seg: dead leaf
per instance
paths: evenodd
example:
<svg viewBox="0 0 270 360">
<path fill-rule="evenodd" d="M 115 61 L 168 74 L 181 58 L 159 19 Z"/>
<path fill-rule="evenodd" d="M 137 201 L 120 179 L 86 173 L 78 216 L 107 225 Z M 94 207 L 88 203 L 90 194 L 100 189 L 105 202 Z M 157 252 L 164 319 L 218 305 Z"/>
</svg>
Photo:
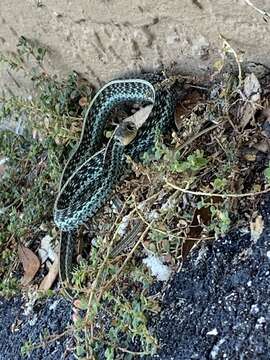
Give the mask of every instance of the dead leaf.
<svg viewBox="0 0 270 360">
<path fill-rule="evenodd" d="M 265 108 L 262 112 L 262 116 L 264 117 L 266 121 L 270 121 L 270 108 Z"/>
<path fill-rule="evenodd" d="M 54 261 L 50 268 L 48 273 L 44 278 L 41 283 L 39 287 L 39 290 L 45 290 L 45 291 L 50 289 L 55 280 L 58 275 L 59 271 L 59 256 L 57 256 Z"/>
<path fill-rule="evenodd" d="M 269 68 L 266 66 L 265 65 L 252 62 L 249 62 L 245 63 L 245 68 L 247 72 L 253 73 L 257 76 L 256 77 L 260 79 L 266 77 L 269 73 Z"/>
<path fill-rule="evenodd" d="M 242 110 L 242 115 L 240 125 L 243 130 L 253 118 L 255 113 L 259 107 L 261 99 L 261 86 L 255 74 L 251 73 L 251 74 L 247 75 L 244 81 L 244 93 L 247 99 L 247 100 Z"/>
<path fill-rule="evenodd" d="M 25 286 L 30 283 L 39 269 L 40 267 L 40 261 L 38 257 L 33 253 L 33 251 L 23 245 L 19 244 L 18 249 L 18 255 L 21 262 L 23 266 L 24 271 L 24 275 L 22 279 L 21 278 L 21 283 L 24 287 Z"/>
<path fill-rule="evenodd" d="M 248 153 L 244 155 L 244 159 L 250 162 L 255 162 L 256 160 L 256 154 Z"/>
<path fill-rule="evenodd" d="M 247 75 L 245 79 L 244 80 L 244 92 L 247 98 L 253 102 L 256 102 L 260 100 L 261 88 L 261 86 L 258 79 L 257 78 L 254 73 L 250 73 L 252 74 Z"/>
<path fill-rule="evenodd" d="M 270 142 L 268 141 L 262 141 L 257 144 L 254 144 L 253 147 L 258 151 L 265 153 L 269 153 L 270 151 Z"/>
<path fill-rule="evenodd" d="M 241 152 L 242 158 L 246 160 L 247 161 L 252 162 L 256 161 L 256 157 L 258 152 L 256 149 L 252 148 L 251 148 L 246 147 L 241 150 Z"/>
<path fill-rule="evenodd" d="M 77 309 L 83 310 L 87 310 L 88 308 L 88 301 L 84 299 L 75 299 L 73 303 L 74 307 Z"/>
<path fill-rule="evenodd" d="M 81 107 L 86 107 L 88 105 L 88 101 L 86 97 L 82 97 L 81 99 L 80 97 L 79 104 Z"/>
<path fill-rule="evenodd" d="M 261 215 L 260 215 L 256 217 L 255 221 L 251 221 L 250 226 L 251 234 L 251 238 L 255 243 L 258 240 L 263 231 L 264 227 L 264 222 Z"/>
<path fill-rule="evenodd" d="M 124 119 L 123 122 L 130 122 L 134 123 L 137 129 L 141 127 L 145 122 L 149 116 L 152 110 L 153 106 L 153 104 L 149 105 L 148 105 L 142 108 L 132 115 Z"/>
<path fill-rule="evenodd" d="M 242 113 L 240 125 L 243 130 L 254 117 L 254 115 L 257 109 L 255 105 L 248 102 L 243 106 Z"/>
<path fill-rule="evenodd" d="M 263 135 L 269 139 L 270 137 L 270 108 L 267 108 L 263 110 L 261 116 L 262 114 L 262 118 L 264 119 L 262 135 Z"/>
</svg>

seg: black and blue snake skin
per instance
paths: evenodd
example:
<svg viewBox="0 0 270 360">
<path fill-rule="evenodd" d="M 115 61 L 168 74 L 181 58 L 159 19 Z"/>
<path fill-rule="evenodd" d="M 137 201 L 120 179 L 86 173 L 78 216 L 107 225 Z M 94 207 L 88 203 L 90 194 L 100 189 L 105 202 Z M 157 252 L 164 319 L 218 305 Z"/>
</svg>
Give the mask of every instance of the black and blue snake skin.
<svg viewBox="0 0 270 360">
<path fill-rule="evenodd" d="M 175 95 L 172 88 L 165 87 L 158 90 L 154 90 L 154 85 L 160 82 L 152 82 L 140 79 L 129 79 L 112 81 L 103 87 L 97 94 L 92 101 L 86 114 L 80 141 L 67 163 L 62 175 L 59 192 L 54 209 L 54 221 L 60 229 L 67 231 L 74 229 L 84 222 L 87 218 L 92 217 L 105 202 L 110 194 L 120 175 L 124 173 L 125 163 L 125 154 L 134 159 L 154 144 L 155 136 L 157 129 L 162 133 L 172 124 L 175 106 Z M 124 102 L 144 103 L 153 103 L 153 108 L 147 120 L 139 130 L 137 135 L 133 142 L 124 148 L 117 143 L 113 144 L 114 149 L 113 153 L 114 158 L 107 167 L 102 166 L 105 149 L 101 149 L 101 139 L 108 119 L 114 107 Z"/>
<path fill-rule="evenodd" d="M 91 103 L 85 116 L 80 140 L 71 155 L 63 171 L 59 187 L 59 191 L 54 208 L 54 221 L 61 230 L 60 251 L 60 277 L 62 282 L 66 281 L 70 282 L 70 275 L 72 268 L 72 261 L 75 244 L 75 229 L 85 221 L 95 215 L 98 210 L 103 206 L 110 196 L 115 186 L 119 181 L 121 176 L 127 172 L 126 154 L 135 160 L 145 151 L 154 145 L 156 132 L 164 133 L 172 127 L 174 117 L 176 98 L 176 93 L 173 85 L 162 85 L 165 78 L 159 75 L 148 74 L 136 79 L 124 79 L 111 81 L 98 91 Z M 104 163 L 105 150 L 102 146 L 102 136 L 111 113 L 115 107 L 127 102 L 143 104 L 154 104 L 149 116 L 140 128 L 134 140 L 126 146 L 120 144 L 112 138 L 112 142 L 109 160 Z"/>
</svg>

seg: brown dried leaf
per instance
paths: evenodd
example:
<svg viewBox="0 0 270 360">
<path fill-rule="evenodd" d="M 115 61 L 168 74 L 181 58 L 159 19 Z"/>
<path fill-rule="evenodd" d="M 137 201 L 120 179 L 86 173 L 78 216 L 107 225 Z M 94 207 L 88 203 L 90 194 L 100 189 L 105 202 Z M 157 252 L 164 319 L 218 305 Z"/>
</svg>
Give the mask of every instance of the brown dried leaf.
<svg viewBox="0 0 270 360">
<path fill-rule="evenodd" d="M 18 255 L 21 262 L 23 266 L 24 271 L 24 275 L 22 279 L 21 278 L 21 283 L 24 287 L 25 286 L 30 283 L 39 269 L 40 267 L 40 261 L 38 257 L 33 253 L 33 251 L 23 245 L 19 244 L 18 249 Z"/>
<path fill-rule="evenodd" d="M 57 256 L 54 261 L 50 268 L 48 273 L 44 278 L 41 283 L 39 287 L 39 290 L 49 290 L 57 277 L 59 272 L 59 256 Z"/>
<path fill-rule="evenodd" d="M 266 121 L 270 121 L 270 108 L 265 108 L 262 112 L 262 116 L 264 117 Z"/>
<path fill-rule="evenodd" d="M 266 137 L 268 140 L 270 137 L 270 108 L 267 108 L 262 111 L 261 117 L 263 121 L 263 128 L 262 135 Z"/>
<path fill-rule="evenodd" d="M 82 97 L 81 99 L 80 97 L 79 104 L 81 107 L 86 107 L 88 105 L 88 101 L 86 97 Z"/>
<path fill-rule="evenodd" d="M 242 111 L 242 115 L 240 125 L 243 130 L 253 118 L 256 111 L 257 110 L 254 104 L 248 103 L 246 103 L 243 108 Z"/>
<path fill-rule="evenodd" d="M 73 303 L 74 307 L 81 310 L 87 310 L 88 308 L 88 301 L 87 301 L 83 299 L 75 299 Z"/>
<path fill-rule="evenodd" d="M 255 162 L 256 160 L 257 153 L 256 149 L 249 149 L 243 152 L 243 158 L 247 161 L 251 162 Z"/>
</svg>

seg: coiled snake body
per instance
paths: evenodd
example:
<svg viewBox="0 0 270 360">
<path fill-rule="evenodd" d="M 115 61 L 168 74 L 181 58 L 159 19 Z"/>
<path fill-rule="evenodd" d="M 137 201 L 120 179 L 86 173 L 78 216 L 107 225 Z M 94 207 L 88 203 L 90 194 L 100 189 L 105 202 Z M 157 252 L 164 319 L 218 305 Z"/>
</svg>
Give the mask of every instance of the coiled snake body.
<svg viewBox="0 0 270 360">
<path fill-rule="evenodd" d="M 164 132 L 171 126 L 175 108 L 175 93 L 174 86 L 167 84 L 164 76 L 148 74 L 141 78 L 116 80 L 110 82 L 100 89 L 91 102 L 85 116 L 80 140 L 66 164 L 60 182 L 59 191 L 54 208 L 54 221 L 61 230 L 60 251 L 60 266 L 59 270 L 61 282 L 70 282 L 70 276 L 72 268 L 72 260 L 75 247 L 75 229 L 87 219 L 95 215 L 108 199 L 114 187 L 127 168 L 126 155 L 134 159 L 138 158 L 140 154 L 148 149 L 154 144 L 156 132 Z M 127 102 L 153 105 L 150 115 L 138 130 L 134 140 L 125 145 L 121 139 L 130 129 L 119 126 L 111 140 L 106 150 L 102 148 L 101 140 L 107 121 L 115 107 Z"/>
</svg>

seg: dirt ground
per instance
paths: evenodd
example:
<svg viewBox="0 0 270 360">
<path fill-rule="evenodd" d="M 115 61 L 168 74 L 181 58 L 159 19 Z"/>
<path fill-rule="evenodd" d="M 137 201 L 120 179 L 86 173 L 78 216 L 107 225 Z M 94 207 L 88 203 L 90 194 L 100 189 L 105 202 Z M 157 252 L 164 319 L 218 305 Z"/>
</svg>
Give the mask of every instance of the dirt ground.
<svg viewBox="0 0 270 360">
<path fill-rule="evenodd" d="M 219 53 L 222 47 L 222 41 L 219 34 L 222 34 L 245 60 L 270 65 L 269 52 L 270 48 L 269 37 L 269 22 L 265 21 L 262 14 L 253 8 L 244 0 L 171 0 L 167 1 L 137 0 L 130 2 L 123 0 L 109 0 L 95 1 L 79 0 L 75 1 L 67 0 L 28 0 L 21 2 L 13 0 L 0 0 L 0 52 L 14 51 L 19 36 L 23 35 L 38 42 L 49 50 L 48 69 L 61 74 L 74 70 L 81 72 L 96 86 L 120 74 L 133 70 L 162 68 L 195 73 L 207 72 L 216 59 L 220 57 Z M 14 85 L 14 75 L 2 67 L 1 87 Z M 270 6 L 268 0 L 256 0 L 253 4 L 261 10 L 270 11 Z M 23 87 L 23 80 L 18 78 L 17 73 L 16 78 L 19 86 Z"/>
</svg>

